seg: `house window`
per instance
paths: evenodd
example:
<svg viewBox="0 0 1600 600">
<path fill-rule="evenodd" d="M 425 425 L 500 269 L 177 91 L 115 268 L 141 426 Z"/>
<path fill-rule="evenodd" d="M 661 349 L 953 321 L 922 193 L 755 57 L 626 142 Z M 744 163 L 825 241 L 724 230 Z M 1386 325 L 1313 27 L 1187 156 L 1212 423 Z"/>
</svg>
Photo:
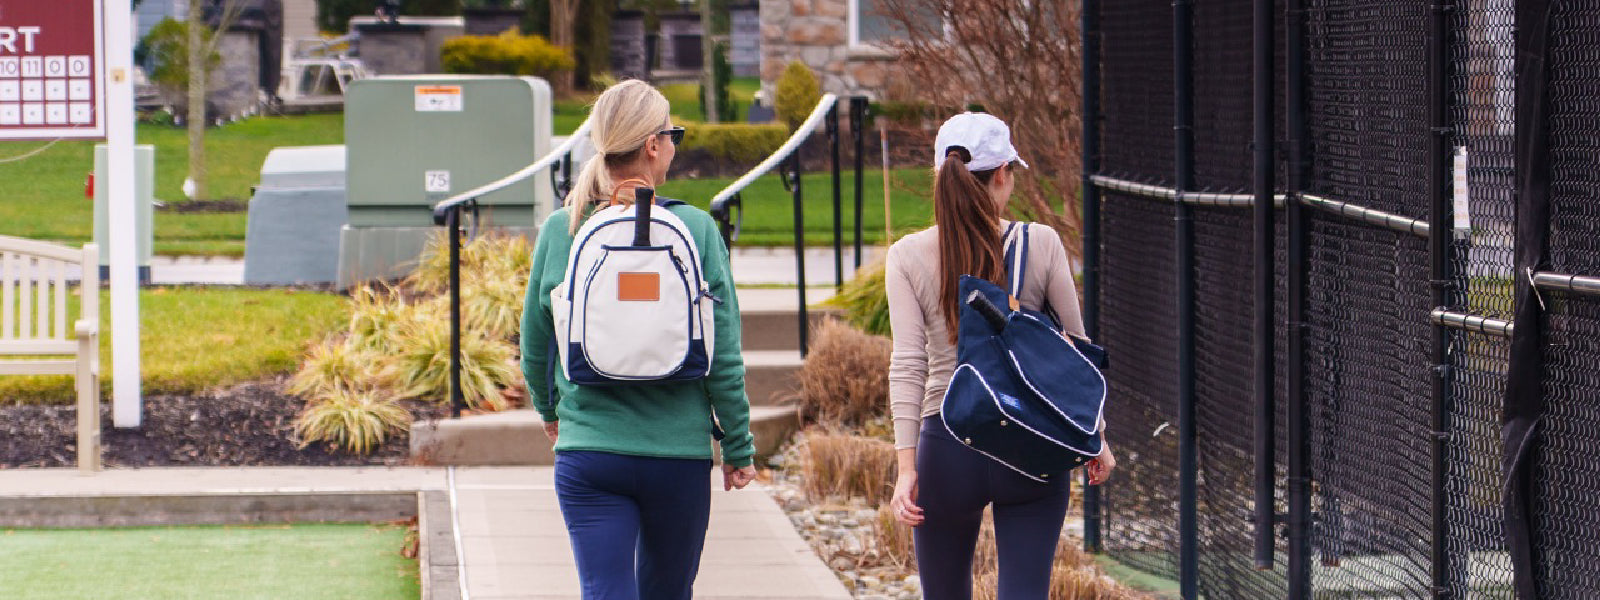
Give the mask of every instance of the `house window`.
<svg viewBox="0 0 1600 600">
<path fill-rule="evenodd" d="M 852 46 L 871 45 L 879 45 L 890 41 L 907 39 L 907 33 L 900 20 L 885 14 L 888 7 L 886 0 L 849 0 L 850 42 Z M 940 27 L 943 19 L 937 14 L 931 13 L 925 16 L 925 22 L 932 27 Z"/>
</svg>

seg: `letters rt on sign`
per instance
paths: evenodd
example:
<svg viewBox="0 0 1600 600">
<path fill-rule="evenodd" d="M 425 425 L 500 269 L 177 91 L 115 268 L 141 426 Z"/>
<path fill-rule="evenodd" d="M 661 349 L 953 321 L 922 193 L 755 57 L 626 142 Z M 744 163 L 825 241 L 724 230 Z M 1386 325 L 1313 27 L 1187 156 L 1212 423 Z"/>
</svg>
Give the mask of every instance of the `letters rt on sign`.
<svg viewBox="0 0 1600 600">
<path fill-rule="evenodd" d="M 0 0 L 0 139 L 105 138 L 103 19 L 100 0 Z"/>
</svg>

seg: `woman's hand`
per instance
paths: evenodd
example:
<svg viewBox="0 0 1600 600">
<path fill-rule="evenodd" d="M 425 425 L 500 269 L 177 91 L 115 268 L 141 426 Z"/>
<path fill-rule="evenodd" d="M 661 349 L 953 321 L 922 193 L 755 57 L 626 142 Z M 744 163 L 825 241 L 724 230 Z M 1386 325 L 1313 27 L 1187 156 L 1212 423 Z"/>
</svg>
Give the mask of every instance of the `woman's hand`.
<svg viewBox="0 0 1600 600">
<path fill-rule="evenodd" d="M 753 465 L 741 467 L 734 467 L 728 464 L 723 464 L 722 469 L 724 476 L 724 490 L 729 491 L 733 489 L 743 489 L 756 478 L 756 471 Z"/>
<path fill-rule="evenodd" d="M 915 470 L 902 470 L 897 479 L 890 503 L 895 519 L 901 523 L 914 527 L 920 525 L 924 520 L 923 509 L 915 503 L 918 492 L 918 482 Z"/>
<path fill-rule="evenodd" d="M 543 422 L 543 428 L 547 437 L 553 445 L 557 441 L 559 433 L 559 421 Z"/>
<path fill-rule="evenodd" d="M 1101 454 L 1087 463 L 1086 467 L 1090 485 L 1101 485 L 1107 480 L 1116 466 L 1116 460 L 1109 444 L 1103 445 L 1103 450 Z"/>
</svg>

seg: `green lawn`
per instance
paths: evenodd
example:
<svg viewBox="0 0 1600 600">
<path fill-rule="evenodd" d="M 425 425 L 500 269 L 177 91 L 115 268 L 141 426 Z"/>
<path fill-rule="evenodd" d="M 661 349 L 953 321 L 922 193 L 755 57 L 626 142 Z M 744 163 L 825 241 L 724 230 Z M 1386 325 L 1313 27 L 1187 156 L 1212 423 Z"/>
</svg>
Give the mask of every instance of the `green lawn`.
<svg viewBox="0 0 1600 600">
<path fill-rule="evenodd" d="M 93 168 L 93 141 L 60 141 L 33 158 L 0 165 L 0 234 L 78 244 L 89 242 L 93 234 L 93 202 L 84 196 L 84 181 Z M 258 117 L 207 131 L 209 198 L 249 199 L 267 153 L 274 147 L 343 144 L 343 118 L 342 114 L 285 117 Z M 242 255 L 246 223 L 245 213 L 184 214 L 157 212 L 154 250 L 161 254 L 213 254 Z M 137 128 L 138 143 L 155 145 L 156 199 L 169 203 L 185 201 L 180 187 L 187 174 L 187 134 L 183 129 L 157 125 L 142 125 Z M 43 145 L 39 142 L 0 142 L 0 158 L 18 156 Z"/>
<path fill-rule="evenodd" d="M 306 525 L 243 527 L 114 528 L 83 530 L 6 530 L 0 533 L 0 589 L 8 600 L 65 600 L 115 598 L 127 600 L 242 599 L 413 599 L 421 597 L 417 562 L 401 556 L 407 529 L 392 525 Z"/>
<path fill-rule="evenodd" d="M 767 175 L 750 184 L 742 194 L 744 213 L 743 232 L 737 243 L 744 245 L 788 245 L 793 243 L 793 198 L 775 175 Z M 916 168 L 891 169 L 891 215 L 896 237 L 928 226 L 932 223 L 931 170 Z M 831 244 L 833 218 L 831 173 L 808 173 L 802 179 L 807 244 Z M 868 169 L 864 175 L 863 212 L 862 225 L 864 243 L 881 244 L 884 238 L 883 176 L 881 169 Z M 712 197 L 732 182 L 731 177 L 717 179 L 673 180 L 660 187 L 663 194 L 706 209 Z M 846 242 L 853 240 L 854 171 L 847 169 L 841 173 L 841 203 L 843 228 Z"/>
<path fill-rule="evenodd" d="M 348 302 L 341 295 L 300 291 L 188 287 L 157 287 L 143 289 L 140 296 L 143 391 L 147 394 L 193 392 L 293 371 L 310 343 L 345 325 L 348 315 Z M 0 376 L 0 404 L 30 403 L 69 404 L 75 401 L 71 378 L 64 376 Z M 103 393 L 109 393 L 111 380 L 109 292 L 101 290 L 101 385 Z M 68 314 L 77 314 L 77 299 L 72 297 Z"/>
</svg>

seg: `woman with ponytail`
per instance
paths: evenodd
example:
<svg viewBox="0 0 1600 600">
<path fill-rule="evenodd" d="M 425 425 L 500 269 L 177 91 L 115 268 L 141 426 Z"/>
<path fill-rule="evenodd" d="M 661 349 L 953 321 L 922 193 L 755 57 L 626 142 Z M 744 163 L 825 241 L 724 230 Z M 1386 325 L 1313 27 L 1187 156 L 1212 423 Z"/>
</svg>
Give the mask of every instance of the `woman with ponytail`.
<svg viewBox="0 0 1600 600">
<path fill-rule="evenodd" d="M 642 81 L 625 81 L 609 88 L 594 102 L 589 119 L 595 155 L 584 165 L 564 207 L 547 218 L 536 241 L 521 330 L 522 369 L 528 383 L 530 404 L 539 411 L 555 450 L 555 487 L 575 556 L 585 600 L 690 600 L 709 520 L 712 419 L 722 427 L 723 489 L 743 488 L 755 478 L 741 347 L 739 310 L 728 262 L 728 251 L 712 218 L 700 209 L 681 204 L 655 209 L 669 210 L 687 225 L 701 256 L 703 275 L 713 297 L 714 347 L 709 374 L 701 380 L 596 386 L 575 386 L 556 365 L 550 292 L 564 280 L 574 233 L 595 208 L 613 200 L 631 204 L 634 187 L 657 187 L 664 182 L 684 130 L 671 124 L 668 101 L 654 88 Z"/>
<path fill-rule="evenodd" d="M 989 459 L 954 438 L 946 428 L 940 414 L 941 401 L 955 368 L 960 275 L 974 275 L 1005 287 L 1007 279 L 1002 236 L 1009 222 L 1002 217 L 1015 185 L 1014 169 L 1027 167 L 1010 142 L 1009 128 L 999 119 L 983 113 L 964 113 L 947 120 L 938 132 L 935 144 L 934 227 L 899 239 L 888 251 L 886 281 L 893 339 L 889 380 L 898 473 L 890 507 L 899 522 L 914 527 L 915 549 L 925 600 L 968 599 L 972 598 L 972 561 L 984 508 L 992 505 L 999 556 L 998 599 L 1003 600 L 1046 600 L 1055 550 L 1068 506 L 1070 478 L 1064 473 L 1041 484 Z M 1020 305 L 1033 309 L 1053 307 L 1067 333 L 1083 337 L 1083 326 L 1070 263 L 1059 236 L 1046 226 L 1027 223 L 1030 263 L 1024 275 Z M 1093 484 L 1104 481 L 1116 464 L 1109 448 L 1086 466 Z"/>
</svg>

